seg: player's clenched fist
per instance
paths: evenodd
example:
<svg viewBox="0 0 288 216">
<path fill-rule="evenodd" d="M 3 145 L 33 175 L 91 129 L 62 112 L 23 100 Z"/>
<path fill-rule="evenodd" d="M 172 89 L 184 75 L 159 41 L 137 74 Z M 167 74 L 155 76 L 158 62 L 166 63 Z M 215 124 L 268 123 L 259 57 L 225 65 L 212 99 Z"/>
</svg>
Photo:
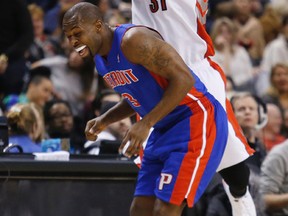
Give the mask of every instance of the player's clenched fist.
<svg viewBox="0 0 288 216">
<path fill-rule="evenodd" d="M 85 130 L 86 139 L 91 141 L 95 141 L 96 140 L 99 133 L 103 130 L 104 130 L 105 126 L 101 120 L 101 117 L 97 117 L 87 122 Z"/>
</svg>

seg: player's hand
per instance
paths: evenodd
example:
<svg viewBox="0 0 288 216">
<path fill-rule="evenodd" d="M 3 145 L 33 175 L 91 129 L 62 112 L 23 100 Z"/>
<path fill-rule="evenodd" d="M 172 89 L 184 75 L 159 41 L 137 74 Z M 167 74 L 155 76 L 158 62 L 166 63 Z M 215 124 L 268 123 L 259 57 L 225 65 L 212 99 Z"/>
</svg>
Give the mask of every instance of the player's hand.
<svg viewBox="0 0 288 216">
<path fill-rule="evenodd" d="M 96 140 L 99 133 L 103 130 L 104 130 L 105 126 L 101 121 L 101 117 L 97 117 L 87 122 L 85 130 L 85 135 L 87 140 L 94 141 Z"/>
<path fill-rule="evenodd" d="M 150 130 L 150 126 L 149 128 L 143 121 L 138 121 L 128 130 L 121 144 L 119 149 L 119 153 L 123 153 L 125 156 L 130 158 L 131 157 L 139 154 L 140 148 L 141 150 L 142 145 L 147 138 L 149 134 Z M 126 145 L 125 147 L 126 144 L 130 146 L 127 147 Z M 125 150 L 127 151 L 122 151 Z"/>
</svg>

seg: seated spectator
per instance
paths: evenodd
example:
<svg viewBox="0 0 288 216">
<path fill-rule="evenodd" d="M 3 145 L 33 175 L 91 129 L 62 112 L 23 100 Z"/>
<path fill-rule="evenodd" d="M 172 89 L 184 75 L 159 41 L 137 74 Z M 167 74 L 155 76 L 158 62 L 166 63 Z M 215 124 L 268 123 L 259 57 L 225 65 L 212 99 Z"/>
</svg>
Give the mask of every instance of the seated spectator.
<svg viewBox="0 0 288 216">
<path fill-rule="evenodd" d="M 112 89 L 108 88 L 109 89 L 105 89 L 101 90 L 99 94 L 92 103 L 93 112 L 93 116 L 91 117 L 99 116 L 100 114 L 100 110 L 102 105 L 103 107 L 106 103 L 113 102 L 119 102 L 121 99 L 121 95 L 117 92 Z"/>
<path fill-rule="evenodd" d="M 110 5 L 111 0 L 82 0 L 85 2 L 91 3 L 97 6 L 103 15 L 105 21 L 108 21 L 108 17 L 111 16 L 112 11 Z"/>
<path fill-rule="evenodd" d="M 260 137 L 265 145 L 266 146 L 266 150 L 269 151 L 276 145 L 284 141 L 285 137 L 281 134 L 281 129 L 283 121 L 282 113 L 281 112 L 280 107 L 276 105 L 271 103 L 267 103 L 267 109 L 268 121 L 265 127 L 263 128 L 262 133 Z"/>
<path fill-rule="evenodd" d="M 270 0 L 270 3 L 273 8 L 277 11 L 277 13 L 283 16 L 287 15 L 288 13 L 288 9 L 287 0 L 272 0 L 272 1 Z"/>
<path fill-rule="evenodd" d="M 26 1 L 28 5 L 31 4 L 36 4 L 40 6 L 44 11 L 45 12 L 50 9 L 54 7 L 58 1 L 59 0 L 26 0 Z"/>
<path fill-rule="evenodd" d="M 252 61 L 253 66 L 255 67 L 259 66 L 262 58 L 263 52 L 265 45 L 265 41 L 263 33 L 263 29 L 261 24 L 259 20 L 253 13 L 253 6 L 252 1 L 248 0 L 233 0 L 235 10 L 233 15 L 233 19 L 237 29 L 238 29 L 237 36 L 237 40 L 239 44 L 246 48 Z"/>
<path fill-rule="evenodd" d="M 44 33 L 44 12 L 40 7 L 35 4 L 31 4 L 27 6 L 29 11 L 30 12 L 33 24 L 34 32 L 34 40 L 32 44 L 26 54 L 26 58 L 30 64 L 41 59 L 53 56 L 60 52 L 60 46 L 57 41 L 53 39 Z"/>
<path fill-rule="evenodd" d="M 265 210 L 263 207 L 263 201 L 259 191 L 260 175 L 261 166 L 267 154 L 266 150 L 265 145 L 259 138 L 259 133 L 262 129 L 266 125 L 268 120 L 266 104 L 259 98 L 251 93 L 244 92 L 236 94 L 232 97 L 231 102 L 237 120 L 247 140 L 249 145 L 255 150 L 254 154 L 248 158 L 245 162 L 248 166 L 250 170 L 249 185 L 249 189 L 254 202 L 256 208 L 257 216 L 265 215 Z"/>
<path fill-rule="evenodd" d="M 259 80 L 257 82 L 257 89 L 259 95 L 266 93 L 270 85 L 269 79 L 270 79 L 272 75 L 270 74 L 272 73 L 274 69 L 276 64 L 281 63 L 287 64 L 288 54 L 288 48 L 287 44 L 288 36 L 288 15 L 287 15 L 282 18 L 282 22 L 281 26 L 280 33 L 277 38 L 273 40 L 265 47 L 263 57 L 261 64 L 261 72 Z"/>
<path fill-rule="evenodd" d="M 38 75 L 36 75 L 32 77 L 30 82 L 28 83 L 27 90 L 19 95 L 13 94 L 6 96 L 3 100 L 4 105 L 5 105 L 7 110 L 9 110 L 11 106 L 12 106 L 17 103 L 25 103 L 32 102 L 41 107 L 43 107 L 45 103 L 51 99 L 52 97 L 53 89 L 53 85 L 50 79 L 46 76 Z"/>
<path fill-rule="evenodd" d="M 24 83 L 24 79 L 28 71 L 24 55 L 27 50 L 33 41 L 33 30 L 31 18 L 28 10 L 25 1 L 21 0 L 11 0 L 7 1 L 0 1 L 0 17 L 1 21 L 0 40 L 0 97 L 1 95 L 5 96 L 11 94 L 19 94 L 23 89 Z"/>
<path fill-rule="evenodd" d="M 84 118 L 84 122 L 88 122 L 90 119 L 95 118 L 95 117 L 100 115 L 100 111 L 101 107 L 102 106 L 106 103 L 113 102 L 119 102 L 121 99 L 121 95 L 117 92 L 110 88 L 100 87 L 100 88 L 97 95 L 93 101 L 89 103 L 86 104 Z"/>
<path fill-rule="evenodd" d="M 272 40 L 276 39 L 280 31 L 281 25 L 281 17 L 273 7 L 269 4 L 265 7 L 263 15 L 258 19 L 260 20 L 263 30 L 263 31 L 265 42 L 266 45 L 272 41 Z"/>
<path fill-rule="evenodd" d="M 288 65 L 283 63 L 279 63 L 272 67 L 272 69 L 270 77 L 270 87 L 267 92 L 267 93 L 263 95 L 263 99 L 264 101 L 269 103 L 273 103 L 277 105 L 281 108 L 281 110 L 288 108 Z"/>
<path fill-rule="evenodd" d="M 263 196 L 265 203 L 266 210 L 269 216 L 288 215 L 288 156 L 287 158 L 288 152 L 288 139 L 286 141 L 276 146 L 269 152 L 264 161 L 261 168 L 260 191 Z"/>
<path fill-rule="evenodd" d="M 60 34 L 61 30 L 60 23 L 59 21 L 61 16 L 62 11 L 65 11 L 75 4 L 80 2 L 82 0 L 58 0 L 56 4 L 53 5 L 53 7 L 46 11 L 44 19 L 44 29 L 47 34 L 52 35 L 56 37 Z"/>
<path fill-rule="evenodd" d="M 231 99 L 231 103 L 237 120 L 247 140 L 249 145 L 255 150 L 255 153 L 246 160 L 249 167 L 254 171 L 259 174 L 261 165 L 266 155 L 266 150 L 265 146 L 258 137 L 258 132 L 266 125 L 268 121 L 267 110 L 266 104 L 262 100 L 256 96 L 249 93 L 239 93 L 234 95 Z"/>
<path fill-rule="evenodd" d="M 74 121 L 71 106 L 67 101 L 58 99 L 54 99 L 46 103 L 44 109 L 44 118 L 46 130 L 46 139 L 53 138 L 70 139 L 70 153 L 81 153 L 83 146 L 84 141 L 85 143 L 84 131 L 76 131 L 74 125 Z"/>
<path fill-rule="evenodd" d="M 62 46 L 65 47 L 65 55 L 57 55 L 53 57 L 43 59 L 38 61 L 31 65 L 32 68 L 43 66 L 50 68 L 51 72 L 51 77 L 50 77 L 54 87 L 56 96 L 58 99 L 62 99 L 68 101 L 72 109 L 74 116 L 79 116 L 82 118 L 83 111 L 86 104 L 91 101 L 95 98 L 96 90 L 97 86 L 95 77 L 96 75 L 95 66 L 93 62 L 84 61 L 76 51 L 72 49 L 67 43 L 66 45 L 67 39 L 63 38 L 63 42 Z"/>
<path fill-rule="evenodd" d="M 248 91 L 253 89 L 253 79 L 254 77 L 252 64 L 250 59 L 249 54 L 243 47 L 238 45 L 236 40 L 237 30 L 233 22 L 229 19 L 225 17 L 226 18 L 220 18 L 215 21 L 212 28 L 211 35 L 212 40 L 215 48 L 215 54 L 211 59 L 215 61 L 222 67 L 225 74 L 233 79 L 235 84 L 236 89 Z"/>
<path fill-rule="evenodd" d="M 41 152 L 41 146 L 37 144 L 36 140 L 39 140 L 39 127 L 37 119 L 37 110 L 30 104 L 16 104 L 10 108 L 7 114 L 7 119 L 9 131 L 9 143 L 18 145 L 22 148 L 24 153 Z M 9 152 L 17 152 L 13 147 Z"/>
<path fill-rule="evenodd" d="M 109 126 L 100 133 L 98 135 L 96 142 L 100 144 L 100 141 L 106 140 L 113 141 L 117 141 L 121 142 L 125 135 L 128 129 L 131 127 L 132 123 L 131 118 L 127 117 L 129 118 L 122 119 L 122 120 L 109 125 Z M 95 145 L 95 147 L 91 149 L 89 148 L 90 145 L 95 144 L 96 144 L 95 141 L 87 141 L 84 146 L 87 149 L 89 149 L 88 154 L 91 154 L 98 155 L 100 150 L 99 145 Z M 117 102 L 107 102 L 106 104 L 105 102 L 101 108 L 100 115 L 101 115 L 117 104 Z"/>
<path fill-rule="evenodd" d="M 231 99 L 231 104 L 235 113 L 235 116 L 238 122 L 241 127 L 249 145 L 255 150 L 255 153 L 251 156 L 245 161 L 250 169 L 249 189 L 252 197 L 254 201 L 257 213 L 257 216 L 264 215 L 263 201 L 259 193 L 260 171 L 262 163 L 266 156 L 266 150 L 264 145 L 257 136 L 259 130 L 264 127 L 267 122 L 266 109 L 265 104 L 257 97 L 247 92 L 239 92 L 234 95 Z M 214 215 L 225 215 L 229 216 L 232 214 L 230 204 L 227 196 L 223 189 L 221 176 L 217 173 L 210 185 L 209 190 L 210 191 L 206 191 L 205 196 L 207 196 L 206 204 L 207 206 L 207 212 L 205 215 L 209 216 Z"/>
</svg>

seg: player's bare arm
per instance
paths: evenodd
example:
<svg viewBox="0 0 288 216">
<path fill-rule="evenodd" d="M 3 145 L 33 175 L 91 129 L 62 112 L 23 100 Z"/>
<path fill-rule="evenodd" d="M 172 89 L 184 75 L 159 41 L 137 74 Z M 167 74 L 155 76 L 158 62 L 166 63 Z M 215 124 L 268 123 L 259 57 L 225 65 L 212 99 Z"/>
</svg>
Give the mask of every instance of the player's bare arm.
<svg viewBox="0 0 288 216">
<path fill-rule="evenodd" d="M 128 117 L 132 116 L 135 112 L 127 102 L 123 99 L 121 101 L 102 115 L 91 120 L 87 122 L 85 130 L 85 134 L 87 139 L 93 141 L 97 139 L 97 135 L 102 131 L 110 124 L 121 120 Z"/>
<path fill-rule="evenodd" d="M 136 64 L 141 64 L 149 70 L 167 79 L 168 85 L 162 99 L 154 109 L 141 120 L 151 127 L 174 109 L 186 95 L 193 86 L 194 84 L 194 79 L 189 69 L 174 48 L 164 41 L 161 38 L 157 33 L 144 27 L 137 27 L 129 30 L 123 38 L 122 46 L 122 50 L 126 57 L 132 62 Z"/>
<path fill-rule="evenodd" d="M 126 151 L 128 157 L 138 153 L 141 146 L 148 136 L 150 128 L 173 110 L 182 100 L 193 86 L 194 82 L 194 79 L 191 74 L 190 71 L 176 51 L 168 44 L 161 39 L 160 35 L 153 31 L 142 27 L 137 27 L 129 30 L 123 38 L 122 45 L 122 50 L 127 59 L 136 64 L 142 65 L 147 69 L 154 72 L 154 73 L 163 77 L 168 81 L 168 85 L 161 100 L 151 112 L 146 115 L 143 119 L 132 126 L 125 137 L 120 148 L 121 151 L 129 140 L 130 141 L 130 145 Z"/>
<path fill-rule="evenodd" d="M 137 28 L 133 28 L 128 31 L 123 38 L 122 46 L 122 50 L 126 57 L 132 62 L 136 64 L 140 64 L 147 68 L 150 71 L 167 79 L 169 83 L 167 88 L 165 90 L 164 96 L 157 106 L 147 115 L 142 119 L 151 127 L 174 109 L 186 95 L 193 86 L 194 84 L 194 79 L 189 69 L 174 48 L 160 38 L 160 36 L 155 32 L 144 27 L 139 27 Z"/>
</svg>

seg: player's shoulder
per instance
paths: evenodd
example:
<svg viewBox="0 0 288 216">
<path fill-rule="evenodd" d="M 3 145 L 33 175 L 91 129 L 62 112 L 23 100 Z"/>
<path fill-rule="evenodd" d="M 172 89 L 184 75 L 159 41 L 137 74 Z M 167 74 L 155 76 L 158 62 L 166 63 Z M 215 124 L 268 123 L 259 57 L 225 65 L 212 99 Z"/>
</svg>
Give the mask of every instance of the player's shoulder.
<svg viewBox="0 0 288 216">
<path fill-rule="evenodd" d="M 147 40 L 152 37 L 160 37 L 159 33 L 158 33 L 150 28 L 142 25 L 135 25 L 129 28 L 128 28 L 123 36 L 122 41 L 122 45 L 125 45 L 126 43 L 130 44 L 131 43 L 140 43 L 141 41 L 145 41 L 145 39 Z"/>
</svg>

